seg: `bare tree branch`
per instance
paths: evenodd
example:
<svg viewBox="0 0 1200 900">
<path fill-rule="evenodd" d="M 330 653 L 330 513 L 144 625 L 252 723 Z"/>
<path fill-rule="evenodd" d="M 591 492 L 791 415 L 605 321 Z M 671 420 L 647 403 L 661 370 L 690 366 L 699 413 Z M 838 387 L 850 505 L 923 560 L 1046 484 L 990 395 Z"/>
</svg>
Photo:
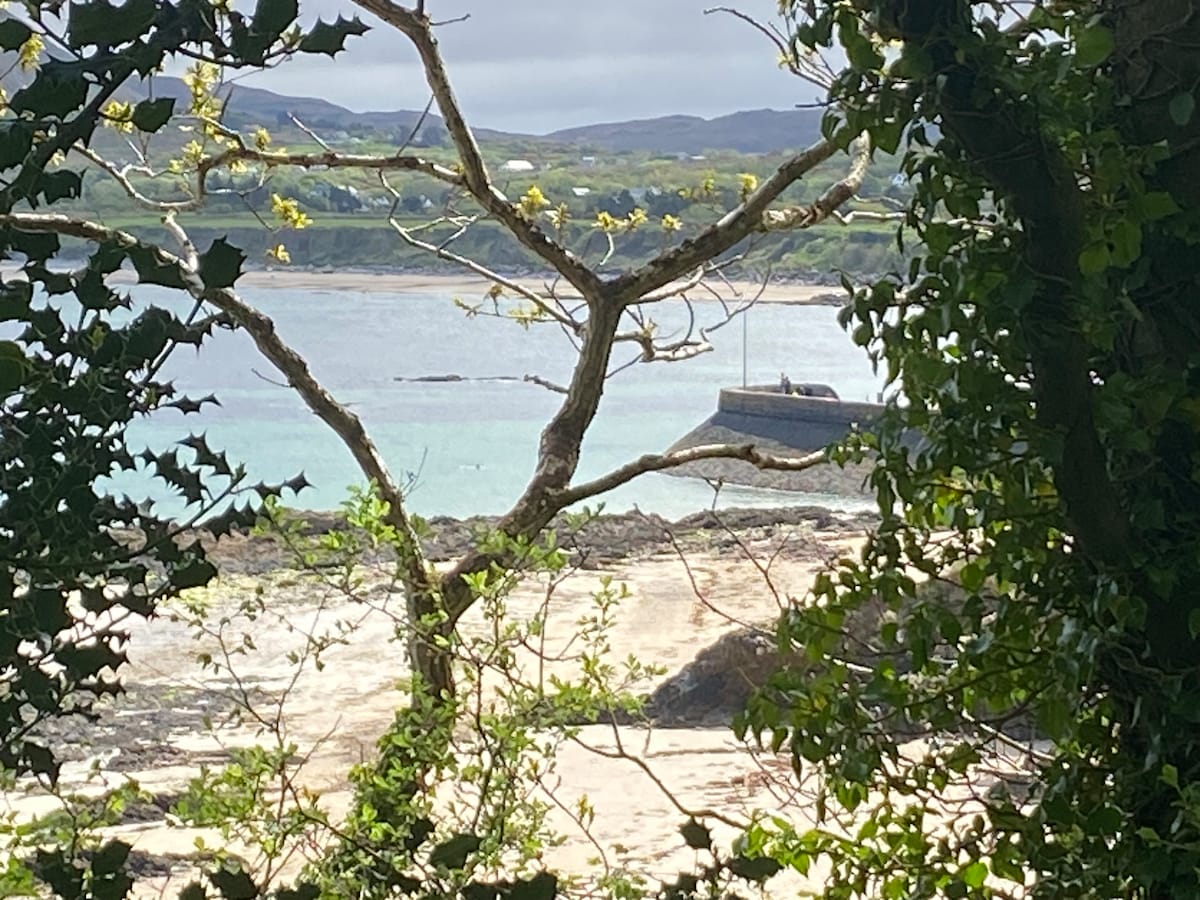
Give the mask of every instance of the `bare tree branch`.
<svg viewBox="0 0 1200 900">
<path fill-rule="evenodd" d="M 200 162 L 197 168 L 195 191 L 190 199 L 178 201 L 160 201 L 147 196 L 132 183 L 131 174 L 154 174 L 148 167 L 140 166 L 119 167 L 88 148 L 76 143 L 72 149 L 100 167 L 115 180 L 135 203 L 145 208 L 160 212 L 185 212 L 199 209 L 208 195 L 207 176 L 211 172 L 235 162 L 257 162 L 269 167 L 326 168 L 358 169 L 384 171 L 415 171 L 455 186 L 463 186 L 463 177 L 451 169 L 420 157 L 401 155 L 383 156 L 340 153 L 329 149 L 315 153 L 292 153 L 259 149 L 247 146 L 237 137 L 238 144 Z"/>
<path fill-rule="evenodd" d="M 421 7 L 412 9 L 400 6 L 388 0 L 353 0 L 357 5 L 379 17 L 409 38 L 420 56 L 428 84 L 434 96 L 446 127 L 457 149 L 463 168 L 462 183 L 480 205 L 503 224 L 525 246 L 554 268 L 586 298 L 593 301 L 600 296 L 601 279 L 576 256 L 550 237 L 533 221 L 525 217 L 492 183 L 477 142 L 461 111 L 432 30 L 432 23 Z"/>
<path fill-rule="evenodd" d="M 554 494 L 553 501 L 562 508 L 609 491 L 626 483 L 643 474 L 674 468 L 687 463 L 710 459 L 738 459 L 749 462 L 760 469 L 799 472 L 829 461 L 825 451 L 819 451 L 796 457 L 782 456 L 763 452 L 755 444 L 713 444 L 698 446 L 670 453 L 645 455 L 591 481 L 582 483 Z"/>
<path fill-rule="evenodd" d="M 788 36 L 773 25 L 766 25 L 750 15 L 732 7 L 721 6 L 704 9 L 705 14 L 725 13 L 741 20 L 762 33 L 776 48 L 784 65 L 795 75 L 825 90 L 831 89 L 836 79 L 836 74 L 826 60 L 815 53 L 799 57 L 794 51 Z"/>
<path fill-rule="evenodd" d="M 410 229 L 404 227 L 393 217 L 389 217 L 389 223 L 405 243 L 429 253 L 440 259 L 456 264 L 526 299 L 547 316 L 567 328 L 577 333 L 581 330 L 583 324 L 547 302 L 545 298 L 511 278 L 506 277 L 486 267 L 472 259 L 446 249 L 445 245 L 440 246 L 415 238 Z"/>
<path fill-rule="evenodd" d="M 846 176 L 828 189 L 810 206 L 767 211 L 763 218 L 763 229 L 770 231 L 808 228 L 825 220 L 831 216 L 860 190 L 870 161 L 871 144 L 868 136 L 864 133 L 857 138 L 852 148 L 852 161 Z"/>
<path fill-rule="evenodd" d="M 700 234 L 652 260 L 633 272 L 619 277 L 607 283 L 613 298 L 623 305 L 632 304 L 719 256 L 748 236 L 763 227 L 764 217 L 771 203 L 792 184 L 837 152 L 837 147 L 830 141 L 822 139 L 786 162 L 742 203 Z"/>
</svg>

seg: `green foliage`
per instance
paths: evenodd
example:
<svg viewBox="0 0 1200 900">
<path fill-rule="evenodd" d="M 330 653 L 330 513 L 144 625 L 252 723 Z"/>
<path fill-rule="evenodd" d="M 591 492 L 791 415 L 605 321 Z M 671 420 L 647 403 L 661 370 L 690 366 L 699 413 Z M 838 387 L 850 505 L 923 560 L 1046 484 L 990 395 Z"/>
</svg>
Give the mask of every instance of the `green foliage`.
<svg viewBox="0 0 1200 900">
<path fill-rule="evenodd" d="M 159 374 L 176 348 L 198 346 L 227 319 L 207 311 L 200 295 L 186 316 L 153 306 L 140 307 L 109 284 L 123 266 L 135 270 L 141 283 L 191 286 L 179 264 L 150 248 L 126 241 L 89 244 L 81 265 L 68 273 L 54 263 L 62 248 L 53 234 L 0 226 L 0 254 L 11 263 L 0 283 L 0 434 L 0 529 L 5 545 L 0 555 L 0 763 L 7 775 L 34 775 L 53 792 L 61 764 L 44 733 L 45 720 L 63 716 L 90 717 L 95 700 L 117 693 L 132 616 L 151 617 L 166 600 L 209 583 L 216 572 L 195 532 L 202 523 L 219 536 L 256 518 L 252 503 L 236 504 L 244 494 L 260 501 L 280 494 L 282 486 L 254 484 L 201 436 L 191 435 L 174 448 L 137 450 L 129 445 L 128 431 L 137 420 L 169 410 L 188 415 L 216 399 L 187 397 Z M 62 53 L 40 63 L 41 34 L 13 18 L 0 25 L 0 43 L 36 73 L 12 98 L 0 121 L 0 213 L 70 201 L 80 194 L 82 171 L 59 162 L 70 147 L 88 146 L 114 94 L 135 74 L 145 76 L 182 48 L 245 65 L 222 30 L 212 28 L 219 11 L 208 3 L 129 0 L 120 7 L 99 0 L 70 7 Z M 98 830 L 114 823 L 129 795 L 107 793 L 97 813 L 96 802 L 63 796 L 63 813 L 6 827 L 5 893 L 37 887 L 63 897 L 124 898 L 132 883 L 125 870 L 130 845 L 98 838 Z M 148 476 L 179 498 L 179 511 L 170 519 L 105 484 L 124 475 Z M 219 241 L 204 255 L 200 275 L 205 289 L 230 286 L 240 271 L 240 253 Z M 281 33 L 292 26 L 295 12 L 269 4 L 256 30 L 265 59 L 290 54 Z M 170 100 L 145 100 L 128 110 L 131 126 L 148 133 L 164 128 L 175 107 Z M 344 21 L 320 30 L 321 52 L 331 52 L 362 26 Z M 38 4 L 27 4 L 28 20 L 46 27 Z"/>
<path fill-rule="evenodd" d="M 148 616 L 162 600 L 186 588 L 205 584 L 215 573 L 197 539 L 182 540 L 183 528 L 215 512 L 246 486 L 245 475 L 195 437 L 193 454 L 147 451 L 135 456 L 125 444 L 125 431 L 134 420 L 161 410 L 195 411 L 212 398 L 192 400 L 156 377 L 169 354 L 180 345 L 198 346 L 218 321 L 210 316 L 182 319 L 154 307 L 121 322 L 116 318 L 131 305 L 104 282 L 128 255 L 115 246 L 98 248 L 82 271 L 70 276 L 51 273 L 42 263 L 55 244 L 11 232 L 5 235 L 10 251 L 25 254 L 24 279 L 10 278 L 0 288 L 0 314 L 17 336 L 3 345 L 5 403 L 0 411 L 0 527 L 8 537 L 0 574 L 6 614 L 0 618 L 0 651 L 8 661 L 0 707 L 0 761 L 5 767 L 57 777 L 57 765 L 49 751 L 33 737 L 37 723 L 49 716 L 86 712 L 91 700 L 118 690 L 113 675 L 124 661 L 125 626 L 109 621 L 105 613 L 125 609 Z M 148 506 L 101 491 L 100 480 L 144 468 L 183 499 L 189 513 L 180 523 L 158 518 Z"/>
<path fill-rule="evenodd" d="M 1196 676 L 1197 480 L 1197 237 L 1186 182 L 1172 176 L 1173 143 L 1144 141 L 1123 119 L 1145 99 L 1122 97 L 1113 48 L 1122 38 L 1093 6 L 1033 9 L 1029 33 L 959 16 L 950 3 L 911 8 L 886 2 L 822 5 L 796 28 L 799 49 L 841 44 L 851 61 L 833 89 L 841 110 L 827 116 L 826 131 L 844 144 L 865 129 L 886 147 L 901 133 L 908 147 L 903 166 L 916 190 L 901 240 L 916 251 L 907 272 L 853 293 L 842 320 L 905 400 L 891 409 L 878 436 L 861 436 L 841 452 L 849 460 L 879 454 L 872 481 L 885 519 L 861 555 L 816 581 L 813 603 L 792 611 L 781 624 L 780 641 L 803 649 L 813 668 L 782 673 L 739 725 L 770 745 L 791 748 L 798 773 L 821 784 L 816 828 L 802 830 L 786 820 L 762 821 L 749 838 L 754 847 L 803 873 L 821 860 L 832 868 L 826 897 L 1196 896 L 1199 840 L 1196 778 L 1200 765 L 1193 715 L 1200 693 Z M 984 781 L 1003 760 L 1003 748 L 1025 771 Z M 905 39 L 897 54 L 880 52 L 877 33 Z M 878 621 L 866 647 L 849 622 Z M 1186 126 L 1191 108 L 1172 100 L 1173 125 Z M 976 801 L 960 808 L 946 798 L 974 788 Z M 1031 733 L 1046 751 L 1019 750 Z M 922 586 L 953 579 L 950 593 Z"/>
</svg>

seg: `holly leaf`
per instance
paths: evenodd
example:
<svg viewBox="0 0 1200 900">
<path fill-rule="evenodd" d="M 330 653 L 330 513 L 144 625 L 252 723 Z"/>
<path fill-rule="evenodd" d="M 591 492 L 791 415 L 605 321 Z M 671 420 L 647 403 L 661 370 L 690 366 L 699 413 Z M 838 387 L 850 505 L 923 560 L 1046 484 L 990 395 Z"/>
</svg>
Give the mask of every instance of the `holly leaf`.
<svg viewBox="0 0 1200 900">
<path fill-rule="evenodd" d="M 67 43 L 74 49 L 89 45 L 114 47 L 134 40 L 148 31 L 156 16 L 156 0 L 128 0 L 120 8 L 103 0 L 71 5 Z"/>
<path fill-rule="evenodd" d="M 14 393 L 24 385 L 28 369 L 28 362 L 19 345 L 11 341 L 0 341 L 0 397 L 7 397 Z"/>
<path fill-rule="evenodd" d="M 684 825 L 680 827 L 680 832 L 689 848 L 700 850 L 709 850 L 712 846 L 711 830 L 691 817 Z"/>
<path fill-rule="evenodd" d="M 30 85 L 19 91 L 12 98 L 10 106 L 14 112 L 28 112 L 39 117 L 56 117 L 62 119 L 82 106 L 87 99 L 88 85 L 83 68 L 79 64 L 50 62 L 44 65 L 38 75 Z"/>
<path fill-rule="evenodd" d="M 465 865 L 468 856 L 479 848 L 481 844 L 480 838 L 475 835 L 467 833 L 459 833 L 435 847 L 430 854 L 429 861 L 431 865 L 449 870 L 461 870 Z"/>
<path fill-rule="evenodd" d="M 133 126 L 144 133 L 154 133 L 161 129 L 169 120 L 173 113 L 175 102 L 174 98 L 161 98 L 157 99 L 140 101 L 134 108 L 131 118 Z"/>
<path fill-rule="evenodd" d="M 97 875 L 107 875 L 117 873 L 125 863 L 132 849 L 131 845 L 119 839 L 109 841 L 96 852 L 92 860 L 92 871 Z"/>
<path fill-rule="evenodd" d="M 248 874 L 242 870 L 240 866 L 227 866 L 208 874 L 209 879 L 217 889 L 225 900 L 255 900 L 259 895 L 258 889 Z"/>
<path fill-rule="evenodd" d="M 187 283 L 179 266 L 162 258 L 155 250 L 142 246 L 128 249 L 128 257 L 137 272 L 139 283 L 152 284 L 175 288 L 187 288 Z"/>
<path fill-rule="evenodd" d="M 215 566 L 205 559 L 195 559 L 183 566 L 175 568 L 170 575 L 170 581 L 173 588 L 180 590 L 206 586 L 218 574 Z"/>
<path fill-rule="evenodd" d="M 744 856 L 738 856 L 728 861 L 727 866 L 730 872 L 737 876 L 749 881 L 763 882 L 783 869 L 781 864 L 775 860 L 768 857 L 760 857 L 752 858 Z"/>
<path fill-rule="evenodd" d="M 316 885 L 310 882 L 302 882 L 291 888 L 283 888 L 278 890 L 275 894 L 276 900 L 315 900 L 320 894 L 320 888 Z"/>
<path fill-rule="evenodd" d="M 44 196 L 46 203 L 51 204 L 64 199 L 73 199 L 79 197 L 82 192 L 82 179 L 80 173 L 70 170 L 61 170 L 54 172 L 42 172 L 37 181 L 37 191 Z"/>
<path fill-rule="evenodd" d="M 0 48 L 7 51 L 15 51 L 28 40 L 32 33 L 30 28 L 15 18 L 7 18 L 0 22 Z"/>
<path fill-rule="evenodd" d="M 553 900 L 557 895 L 557 878 L 554 874 L 547 872 L 541 872 L 526 880 L 517 881 L 506 893 L 507 900 Z"/>
<path fill-rule="evenodd" d="M 345 49 L 346 37 L 362 35 L 371 30 L 356 17 L 348 20 L 340 16 L 335 23 L 329 23 L 319 20 L 309 33 L 305 35 L 298 46 L 299 52 L 327 54 L 331 57 Z"/>
<path fill-rule="evenodd" d="M 22 748 L 24 758 L 28 771 L 46 776 L 53 787 L 56 783 L 61 769 L 60 765 L 50 750 L 42 745 L 26 742 Z"/>
<path fill-rule="evenodd" d="M 298 0 L 259 0 L 256 5 L 251 24 L 253 30 L 263 35 L 269 35 L 273 39 L 283 33 L 295 20 L 299 14 Z"/>
<path fill-rule="evenodd" d="M 9 121 L 0 124 L 0 169 L 5 169 L 13 167 L 23 162 L 31 150 L 33 143 L 33 130 L 30 124 L 21 122 Z"/>
<path fill-rule="evenodd" d="M 212 242 L 209 249 L 199 258 L 199 274 L 206 288 L 211 289 L 230 288 L 242 274 L 241 269 L 246 257 L 242 250 L 228 243 L 227 238 L 218 238 Z"/>
</svg>

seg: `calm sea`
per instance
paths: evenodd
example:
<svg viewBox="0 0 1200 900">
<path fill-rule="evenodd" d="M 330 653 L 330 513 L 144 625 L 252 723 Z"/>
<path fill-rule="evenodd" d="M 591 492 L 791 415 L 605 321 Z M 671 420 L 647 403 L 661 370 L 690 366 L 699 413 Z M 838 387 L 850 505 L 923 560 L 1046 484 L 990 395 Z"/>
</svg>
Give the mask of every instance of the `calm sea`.
<svg viewBox="0 0 1200 900">
<path fill-rule="evenodd" d="M 275 319 L 280 335 L 307 357 L 316 376 L 363 419 L 395 475 L 418 472 L 410 506 L 422 515 L 500 514 L 510 506 L 533 471 L 539 432 L 560 403 L 560 396 L 534 385 L 517 382 L 413 383 L 396 378 L 452 374 L 473 377 L 538 375 L 559 383 L 568 380 L 575 353 L 567 338 L 554 326 L 522 327 L 508 320 L 465 317 L 448 295 L 363 293 L 328 290 L 246 289 L 244 295 Z M 846 399 L 873 399 L 881 384 L 862 353 L 836 323 L 836 308 L 763 304 L 712 334 L 715 351 L 683 363 L 636 364 L 608 380 L 598 416 L 584 446 L 580 477 L 596 476 L 641 453 L 661 451 L 713 413 L 719 388 L 742 383 L 744 353 L 750 383 L 773 382 L 785 371 L 793 381 L 828 382 Z M 179 351 L 169 369 L 179 387 L 194 396 L 215 392 L 222 405 L 189 417 L 170 411 L 136 427 L 135 439 L 160 448 L 193 432 L 207 432 L 210 445 L 245 463 L 254 479 L 279 480 L 303 471 L 314 485 L 293 501 L 305 508 L 334 508 L 362 478 L 347 451 L 295 394 L 264 379 L 278 376 L 243 333 L 220 332 L 198 353 Z M 609 512 L 637 507 L 673 518 L 713 504 L 712 490 L 702 481 L 651 474 L 605 497 Z M 847 507 L 845 499 L 726 488 L 720 498 L 721 505 L 776 505 L 808 502 Z M 663 335 L 683 329 L 688 312 L 674 302 L 652 310 Z M 697 324 L 718 322 L 723 312 L 715 302 L 696 304 Z M 139 289 L 138 298 L 169 302 L 166 292 Z M 618 350 L 614 365 L 636 355 L 628 346 Z M 126 482 L 138 494 L 147 488 Z"/>
</svg>

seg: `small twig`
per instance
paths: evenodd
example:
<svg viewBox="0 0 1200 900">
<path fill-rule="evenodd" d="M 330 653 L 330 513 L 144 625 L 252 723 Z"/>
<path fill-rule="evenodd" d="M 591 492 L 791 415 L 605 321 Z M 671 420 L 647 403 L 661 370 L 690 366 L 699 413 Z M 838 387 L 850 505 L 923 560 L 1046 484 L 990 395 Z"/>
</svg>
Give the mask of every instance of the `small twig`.
<svg viewBox="0 0 1200 900">
<path fill-rule="evenodd" d="M 568 389 L 561 385 L 550 381 L 535 374 L 524 374 L 523 381 L 537 385 L 555 393 L 567 395 Z"/>
<path fill-rule="evenodd" d="M 287 389 L 291 389 L 292 385 L 288 383 L 271 378 L 263 374 L 255 368 L 251 367 L 250 372 L 263 381 L 274 386 Z"/>
</svg>

